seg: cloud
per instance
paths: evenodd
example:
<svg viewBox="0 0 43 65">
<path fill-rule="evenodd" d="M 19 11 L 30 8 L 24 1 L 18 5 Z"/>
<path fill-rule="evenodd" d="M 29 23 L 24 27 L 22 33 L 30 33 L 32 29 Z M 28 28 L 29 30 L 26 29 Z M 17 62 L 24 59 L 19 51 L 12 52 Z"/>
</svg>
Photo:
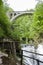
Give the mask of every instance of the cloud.
<svg viewBox="0 0 43 65">
<path fill-rule="evenodd" d="M 35 6 L 37 2 L 34 0 L 8 0 L 7 2 L 11 8 L 15 10 L 16 11 L 23 11 L 27 9 L 29 9 L 27 10 L 31 9 L 35 8 Z"/>
</svg>

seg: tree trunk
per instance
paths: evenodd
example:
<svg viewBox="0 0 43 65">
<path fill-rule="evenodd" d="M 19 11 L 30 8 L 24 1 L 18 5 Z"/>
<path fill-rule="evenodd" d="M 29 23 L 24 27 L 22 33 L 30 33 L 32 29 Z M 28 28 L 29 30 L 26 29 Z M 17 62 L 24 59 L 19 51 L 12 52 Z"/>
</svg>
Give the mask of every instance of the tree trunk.
<svg viewBox="0 0 43 65">
<path fill-rule="evenodd" d="M 26 44 L 28 44 L 28 38 L 26 36 Z"/>
<path fill-rule="evenodd" d="M 16 61 L 16 52 L 15 43 L 13 41 L 12 45 L 13 55 Z"/>
</svg>

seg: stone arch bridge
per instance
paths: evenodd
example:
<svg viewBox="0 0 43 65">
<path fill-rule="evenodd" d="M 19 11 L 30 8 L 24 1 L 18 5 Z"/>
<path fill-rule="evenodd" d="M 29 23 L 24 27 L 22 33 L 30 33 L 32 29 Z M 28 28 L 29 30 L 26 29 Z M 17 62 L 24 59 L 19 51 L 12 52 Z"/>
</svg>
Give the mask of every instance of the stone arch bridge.
<svg viewBox="0 0 43 65">
<path fill-rule="evenodd" d="M 17 12 L 15 13 L 14 11 L 13 16 L 10 20 L 11 20 L 11 22 L 18 18 L 19 17 L 25 15 L 33 15 L 34 12 L 27 12 L 23 11 L 25 12 L 21 11 L 23 12 Z M 27 40 L 28 40 L 26 37 L 26 42 L 27 44 Z M 15 15 L 14 16 L 14 14 L 15 14 Z M 21 39 L 21 38 L 20 37 L 20 39 Z"/>
<path fill-rule="evenodd" d="M 30 11 L 26 12 L 28 11 L 14 11 L 16 12 L 11 12 L 10 15 L 10 20 L 12 21 L 21 16 L 26 14 L 29 15 L 33 15 L 33 12 L 28 12 Z"/>
</svg>

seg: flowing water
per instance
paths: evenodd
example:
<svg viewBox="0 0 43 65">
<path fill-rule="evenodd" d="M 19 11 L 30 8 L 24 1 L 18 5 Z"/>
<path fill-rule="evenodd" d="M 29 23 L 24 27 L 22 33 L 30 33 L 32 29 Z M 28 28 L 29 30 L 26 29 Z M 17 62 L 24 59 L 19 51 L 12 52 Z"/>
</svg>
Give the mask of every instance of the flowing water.
<svg viewBox="0 0 43 65">
<path fill-rule="evenodd" d="M 39 44 L 36 50 L 33 45 L 32 47 L 31 45 L 29 46 L 23 47 L 22 50 L 24 50 L 34 52 L 41 54 L 43 54 L 43 45 L 41 44 Z M 23 56 L 23 63 L 26 65 L 39 65 L 36 63 L 38 62 L 34 60 Z M 43 56 L 38 55 L 31 53 L 30 53 L 23 51 L 23 55 L 30 56 L 28 57 L 33 57 L 40 60 L 41 61 L 43 61 Z M 43 63 L 40 63 L 40 65 L 43 65 Z"/>
</svg>

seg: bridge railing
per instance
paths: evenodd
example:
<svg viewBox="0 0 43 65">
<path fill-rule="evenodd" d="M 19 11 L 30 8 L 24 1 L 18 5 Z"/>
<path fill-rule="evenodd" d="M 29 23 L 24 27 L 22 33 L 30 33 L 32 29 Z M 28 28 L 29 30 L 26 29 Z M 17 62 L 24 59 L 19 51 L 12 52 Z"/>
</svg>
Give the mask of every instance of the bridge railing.
<svg viewBox="0 0 43 65">
<path fill-rule="evenodd" d="M 26 60 L 26 59 L 23 58 L 23 57 L 29 58 L 35 60 L 38 63 L 36 65 L 40 65 L 41 62 L 43 64 L 43 61 L 40 60 L 33 57 L 27 56 L 22 53 L 25 51 L 25 52 L 32 53 L 37 55 L 43 56 L 43 54 L 35 53 L 35 52 L 30 52 L 31 51 L 21 50 L 21 65 L 23 65 L 23 59 Z M 27 62 L 25 62 L 26 65 L 29 65 Z M 34 65 L 35 65 L 35 64 Z"/>
</svg>

